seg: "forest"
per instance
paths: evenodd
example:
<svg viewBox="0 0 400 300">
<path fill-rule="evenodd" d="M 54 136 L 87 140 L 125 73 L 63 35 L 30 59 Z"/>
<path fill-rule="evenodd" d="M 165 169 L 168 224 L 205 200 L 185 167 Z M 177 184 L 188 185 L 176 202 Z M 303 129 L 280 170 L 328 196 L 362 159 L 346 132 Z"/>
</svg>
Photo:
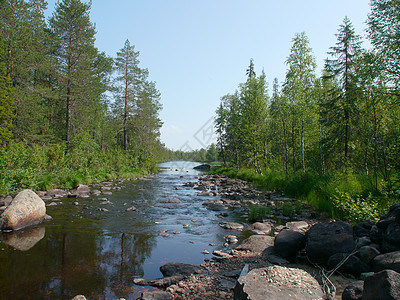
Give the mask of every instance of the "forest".
<svg viewBox="0 0 400 300">
<path fill-rule="evenodd" d="M 369 47 L 363 48 L 361 35 L 355 31 L 350 19 L 345 17 L 336 34 L 337 42 L 327 50 L 327 59 L 321 75 L 317 75 L 317 66 L 306 32 L 300 32 L 293 37 L 289 55 L 286 61 L 286 75 L 283 82 L 274 81 L 269 90 L 266 71 L 257 72 L 252 58 L 246 71 L 247 79 L 229 94 L 222 96 L 215 117 L 215 130 L 218 137 L 216 145 L 188 153 L 166 149 L 160 140 L 161 121 L 159 117 L 161 93 L 149 78 L 149 71 L 140 65 L 139 52 L 128 38 L 113 58 L 95 47 L 96 29 L 90 18 L 91 3 L 78 0 L 62 0 L 57 3 L 53 14 L 49 19 L 45 18 L 46 0 L 0 0 L 0 195 L 12 194 L 23 188 L 45 190 L 54 187 L 72 188 L 80 183 L 87 183 L 123 177 L 128 178 L 155 171 L 157 162 L 175 159 L 206 161 L 220 161 L 221 167 L 217 172 L 248 180 L 267 189 L 281 190 L 328 212 L 334 217 L 356 220 L 379 217 L 400 195 L 400 138 L 400 4 L 394 0 L 372 0 L 370 12 L 366 21 Z"/>
<path fill-rule="evenodd" d="M 378 218 L 400 195 L 400 145 L 399 141 L 400 131 L 400 5 L 398 1 L 372 0 L 371 10 L 366 21 L 368 38 L 372 46 L 368 49 L 362 48 L 362 38 L 355 31 L 350 19 L 345 17 L 336 34 L 337 42 L 328 50 L 326 62 L 321 76 L 317 76 L 315 59 L 306 32 L 295 34 L 286 62 L 287 70 L 283 84 L 274 79 L 270 97 L 264 69 L 260 75 L 256 74 L 253 59 L 246 70 L 247 80 L 239 85 L 236 91 L 221 97 L 221 101 L 216 111 L 216 131 L 218 135 L 217 146 L 225 167 L 220 173 L 249 180 L 270 189 L 280 189 L 323 210 L 328 211 L 334 217 L 346 218 L 354 221 Z"/>
<path fill-rule="evenodd" d="M 158 117 L 161 109 L 160 94 L 154 82 L 149 80 L 149 70 L 140 66 L 139 53 L 127 38 L 116 57 L 110 57 L 95 47 L 96 29 L 89 16 L 91 3 L 78 0 L 62 0 L 57 3 L 53 14 L 47 21 L 45 17 L 47 6 L 46 0 L 1 0 L 0 9 L 0 194 L 5 195 L 23 188 L 46 189 L 54 186 L 71 188 L 77 184 L 123 177 L 134 177 L 141 173 L 152 172 L 163 148 L 159 139 L 162 122 Z"/>
</svg>

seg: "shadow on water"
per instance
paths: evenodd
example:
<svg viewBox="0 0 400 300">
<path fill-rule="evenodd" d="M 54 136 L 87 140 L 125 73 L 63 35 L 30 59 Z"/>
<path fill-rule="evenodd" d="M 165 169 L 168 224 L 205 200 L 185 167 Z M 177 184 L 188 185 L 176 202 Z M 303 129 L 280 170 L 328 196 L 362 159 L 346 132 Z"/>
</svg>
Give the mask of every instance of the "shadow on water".
<svg viewBox="0 0 400 300">
<path fill-rule="evenodd" d="M 64 198 L 57 200 L 58 206 L 47 206 L 47 213 L 54 218 L 42 226 L 2 236 L 0 244 L 0 299 L 70 299 L 80 293 L 91 299 L 117 298 L 136 299 L 142 291 L 152 289 L 148 287 L 138 287 L 131 282 L 134 277 L 156 278 L 162 276 L 158 268 L 167 262 L 202 263 L 207 256 L 200 252 L 207 249 L 210 253 L 216 249 L 221 249 L 227 232 L 219 227 L 217 213 L 206 209 L 202 204 L 211 197 L 197 196 L 198 191 L 183 185 L 188 182 L 195 182 L 202 173 L 193 169 L 199 163 L 187 162 L 168 162 L 160 165 L 161 171 L 151 178 L 147 177 L 141 180 L 129 181 L 119 184 L 120 190 L 115 189 L 114 183 L 110 184 L 111 195 L 78 199 Z M 161 203 L 161 200 L 178 198 L 181 203 Z M 136 207 L 137 211 L 126 211 L 127 207 Z M 164 232 L 164 236 L 160 236 L 159 232 Z"/>
</svg>

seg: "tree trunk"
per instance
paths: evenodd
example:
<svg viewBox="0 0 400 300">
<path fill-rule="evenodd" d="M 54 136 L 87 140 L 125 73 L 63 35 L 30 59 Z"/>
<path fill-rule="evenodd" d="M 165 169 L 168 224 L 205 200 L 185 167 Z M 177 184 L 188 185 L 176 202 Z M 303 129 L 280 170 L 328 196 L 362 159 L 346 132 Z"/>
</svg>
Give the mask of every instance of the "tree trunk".
<svg viewBox="0 0 400 300">
<path fill-rule="evenodd" d="M 124 108 L 124 125 L 123 123 L 124 129 L 124 150 L 127 151 L 128 147 L 128 128 L 127 130 L 128 122 L 128 85 L 129 87 L 128 80 L 128 67 L 126 64 L 125 71 L 125 83 Z"/>
<path fill-rule="evenodd" d="M 295 140 L 295 123 L 293 119 L 292 126 L 292 159 L 293 169 L 293 173 L 297 172 L 296 171 L 296 163 Z"/>
<path fill-rule="evenodd" d="M 301 128 L 301 144 L 302 160 L 302 166 L 304 174 L 306 172 L 305 161 L 305 152 L 304 135 L 304 122 L 302 119 Z"/>
<path fill-rule="evenodd" d="M 66 107 L 66 153 L 68 154 L 70 150 L 70 137 L 71 117 L 71 89 L 70 87 L 71 81 L 69 78 L 67 81 L 67 88 Z"/>
<path fill-rule="evenodd" d="M 285 149 L 285 163 L 286 179 L 288 179 L 288 144 L 287 140 L 286 123 L 284 117 L 282 117 L 282 121 L 284 137 Z"/>
</svg>

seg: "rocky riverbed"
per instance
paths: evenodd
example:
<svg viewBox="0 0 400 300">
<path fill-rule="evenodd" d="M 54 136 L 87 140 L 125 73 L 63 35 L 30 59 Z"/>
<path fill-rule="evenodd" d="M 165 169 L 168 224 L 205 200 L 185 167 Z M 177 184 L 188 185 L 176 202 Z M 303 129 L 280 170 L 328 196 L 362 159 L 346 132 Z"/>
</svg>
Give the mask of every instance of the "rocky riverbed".
<svg viewBox="0 0 400 300">
<path fill-rule="evenodd" d="M 187 205 L 197 205 L 197 210 L 209 211 L 216 215 L 210 225 L 188 215 L 176 224 L 163 223 L 162 218 L 152 223 L 159 227 L 158 236 L 166 241 L 178 236 L 187 237 L 180 231 L 195 233 L 200 237 L 208 230 L 216 226 L 223 232 L 224 242 L 220 244 L 209 243 L 208 247 L 203 243 L 186 240 L 181 242 L 192 243 L 198 253 L 204 254 L 204 262 L 197 265 L 177 261 L 164 264 L 160 269 L 164 277 L 147 279 L 132 275 L 125 277 L 138 286 L 153 286 L 153 290 L 143 292 L 140 299 L 234 299 L 322 299 L 326 298 L 347 299 L 376 299 L 376 295 L 383 294 L 389 299 L 399 299 L 400 245 L 400 203 L 394 204 L 378 223 L 368 221 L 352 226 L 344 222 L 336 222 L 318 214 L 308 205 L 274 191 L 259 191 L 246 182 L 215 175 L 205 175 L 169 189 L 154 208 L 154 201 L 145 206 L 138 202 L 134 203 L 111 201 L 107 197 L 120 191 L 125 184 L 123 180 L 98 184 L 91 186 L 81 185 L 70 191 L 54 190 L 38 193 L 48 207 L 66 206 L 66 199 L 77 208 L 75 214 L 81 218 L 86 210 L 96 220 L 98 214 L 108 214 L 110 220 L 124 216 L 125 226 L 133 222 L 132 216 L 146 215 L 153 210 L 174 215 L 174 211 L 180 210 L 184 214 Z M 19 249 L 28 250 L 45 236 L 44 227 L 36 229 L 38 238 L 28 246 L 24 244 Z M 121 277 L 124 263 L 124 247 L 128 233 L 123 233 L 120 239 L 121 249 Z M 8 197 L 0 201 L 3 210 L 10 205 L 12 198 Z M 114 235 L 120 232 L 107 220 L 108 231 Z M 152 182 L 154 175 L 140 177 L 141 182 Z M 4 243 L 15 245 L 10 236 Z M 86 202 L 89 197 L 100 201 Z M 180 195 L 186 195 L 185 201 Z"/>
<path fill-rule="evenodd" d="M 230 232 L 226 237 L 228 247 L 230 239 L 236 242 L 231 231 L 248 230 L 252 235 L 232 250 L 214 251 L 212 259 L 200 265 L 200 269 L 196 266 L 181 266 L 185 268 L 195 267 L 190 273 L 179 273 L 179 265 L 174 273 L 158 280 L 147 281 L 143 279 L 136 279 L 135 284 L 151 285 L 162 288 L 165 292 L 144 293 L 141 299 L 153 299 L 154 293 L 161 299 L 335 299 L 374 299 L 378 295 L 385 295 L 386 299 L 400 299 L 400 268 L 400 203 L 394 204 L 386 215 L 378 222 L 366 221 L 353 227 L 345 222 L 330 220 L 320 216 L 305 204 L 301 204 L 301 210 L 295 210 L 296 200 L 278 193 L 258 191 L 242 180 L 236 180 L 220 176 L 206 176 L 201 177 L 198 182 L 192 182 L 185 184 L 199 190 L 199 195 L 214 195 L 216 199 L 203 202 L 209 209 L 220 212 L 221 219 L 231 213 L 238 211 L 248 215 L 248 205 L 257 205 L 270 207 L 270 215 L 260 216 L 258 222 L 251 224 L 232 223 L 221 220 L 220 226 Z M 294 208 L 284 212 L 283 208 L 285 204 Z M 283 224 L 284 219 L 290 221 Z"/>
</svg>

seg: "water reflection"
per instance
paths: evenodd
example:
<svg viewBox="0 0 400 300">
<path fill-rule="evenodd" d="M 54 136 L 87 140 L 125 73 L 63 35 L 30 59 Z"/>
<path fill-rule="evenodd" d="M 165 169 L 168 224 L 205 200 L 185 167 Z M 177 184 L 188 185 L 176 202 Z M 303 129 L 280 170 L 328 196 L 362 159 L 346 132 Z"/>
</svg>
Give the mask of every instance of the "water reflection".
<svg viewBox="0 0 400 300">
<path fill-rule="evenodd" d="M 30 249 L 42 239 L 44 238 L 45 234 L 45 228 L 42 224 L 42 226 L 31 228 L 5 233 L 0 233 L 0 240 L 15 249 L 21 251 L 26 251 Z"/>
<path fill-rule="evenodd" d="M 161 276 L 159 266 L 167 262 L 202 263 L 205 256 L 200 252 L 205 249 L 212 251 L 211 243 L 219 247 L 223 244 L 225 232 L 218 225 L 219 219 L 214 212 L 207 210 L 202 204 L 208 197 L 197 197 L 197 191 L 183 185 L 189 181 L 196 181 L 201 172 L 193 169 L 199 163 L 185 162 L 173 162 L 161 165 L 164 170 L 152 178 L 127 182 L 120 184 L 121 190 L 113 190 L 111 185 L 112 195 L 78 199 L 63 198 L 58 205 L 48 207 L 46 212 L 54 218 L 42 227 L 35 228 L 28 234 L 6 236 L 0 243 L 0 299 L 70 299 L 80 293 L 91 299 L 117 298 L 136 299 L 144 289 L 152 288 L 135 286 L 132 282 L 133 277 L 157 278 Z M 182 203 L 174 204 L 160 203 L 167 198 L 179 198 Z M 164 237 L 158 235 L 160 230 L 166 230 L 170 236 Z M 139 211 L 125 211 L 130 206 L 135 206 Z M 104 196 L 110 201 L 105 203 Z"/>
</svg>

